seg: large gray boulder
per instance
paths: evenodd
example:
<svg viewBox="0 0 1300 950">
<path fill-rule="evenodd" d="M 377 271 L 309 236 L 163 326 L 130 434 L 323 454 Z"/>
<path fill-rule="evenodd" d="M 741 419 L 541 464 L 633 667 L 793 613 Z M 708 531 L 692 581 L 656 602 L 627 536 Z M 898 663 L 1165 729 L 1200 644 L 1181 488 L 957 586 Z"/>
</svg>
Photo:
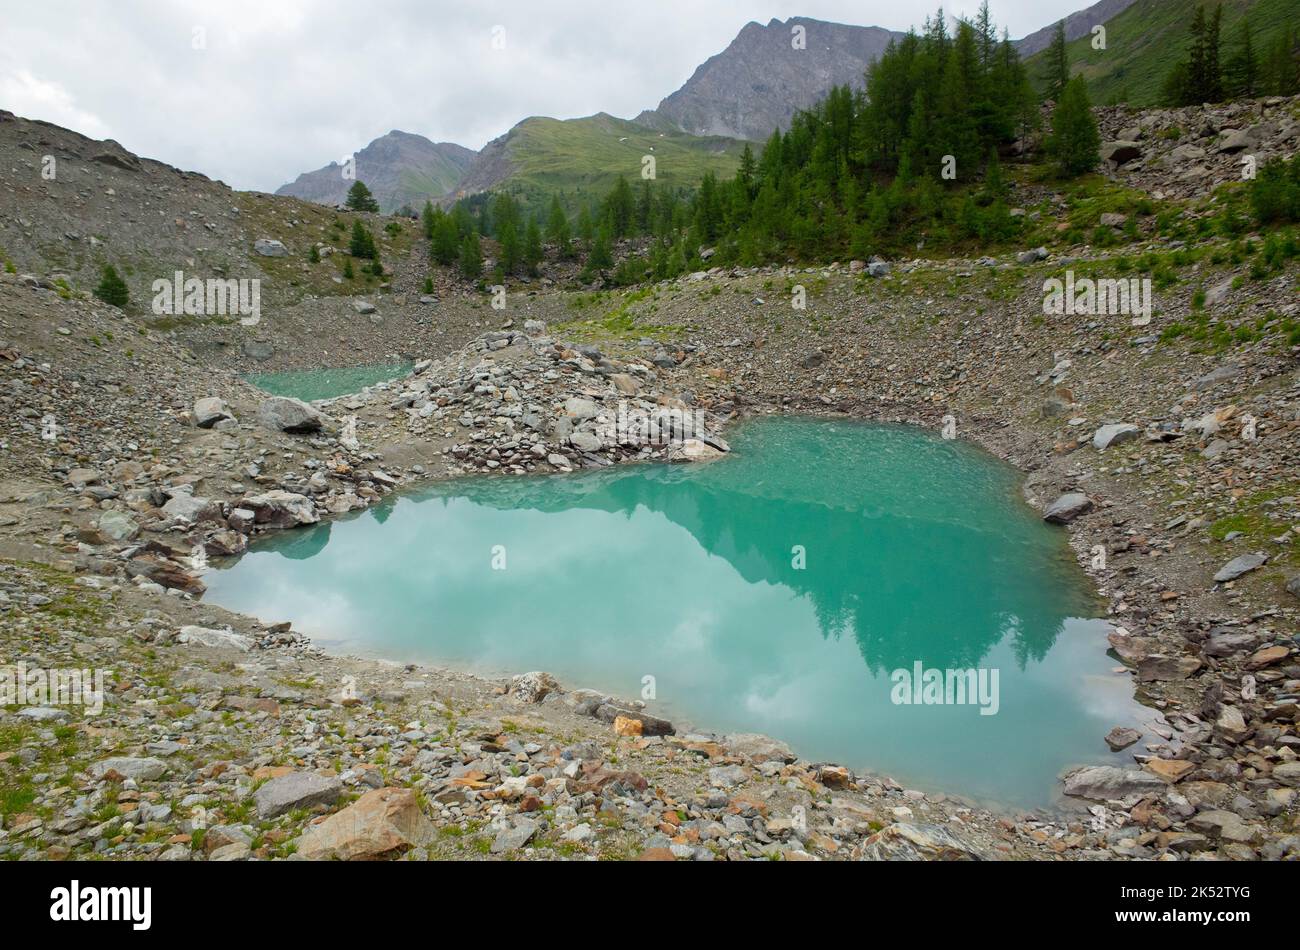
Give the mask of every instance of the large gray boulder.
<svg viewBox="0 0 1300 950">
<path fill-rule="evenodd" d="M 268 820 L 300 808 L 307 809 L 319 804 L 333 804 L 342 793 L 342 782 L 336 777 L 325 777 L 314 773 L 294 772 L 270 780 L 258 789 L 254 796 L 254 800 L 258 816 L 261 820 Z"/>
<path fill-rule="evenodd" d="M 1231 581 L 1257 569 L 1267 563 L 1269 557 L 1261 553 L 1253 553 L 1239 556 L 1226 564 L 1214 575 L 1214 582 L 1221 583 Z"/>
<path fill-rule="evenodd" d="M 162 506 L 162 512 L 168 519 L 186 524 L 221 521 L 224 517 L 220 505 L 212 500 L 194 496 L 188 492 L 176 494 Z"/>
<path fill-rule="evenodd" d="M 1112 162 L 1117 166 L 1121 166 L 1142 156 L 1142 149 L 1139 143 L 1135 141 L 1120 140 L 1106 143 L 1102 146 L 1101 153 L 1102 158 L 1108 162 Z"/>
<path fill-rule="evenodd" d="M 278 489 L 269 492 L 244 498 L 240 503 L 240 507 L 254 512 L 255 522 L 286 528 L 317 523 L 319 518 L 311 499 L 303 495 Z"/>
<path fill-rule="evenodd" d="M 263 401 L 258 408 L 258 420 L 261 425 L 269 430 L 297 434 L 317 433 L 323 429 L 326 421 L 324 415 L 314 408 L 301 400 L 289 397 L 273 397 Z"/>
<path fill-rule="evenodd" d="M 288 252 L 286 247 L 281 241 L 272 239 L 257 239 L 254 244 L 254 250 L 258 255 L 266 257 L 282 257 L 286 256 Z"/>
<path fill-rule="evenodd" d="M 140 528 L 137 522 L 126 513 L 110 509 L 100 516 L 98 526 L 100 533 L 105 537 L 115 542 L 124 542 L 134 539 L 140 533 Z"/>
<path fill-rule="evenodd" d="M 861 859 L 871 861 L 919 861 L 986 860 L 991 857 L 984 849 L 960 838 L 947 828 L 939 825 L 896 822 L 869 838 L 861 853 Z"/>
<path fill-rule="evenodd" d="M 1140 430 L 1136 425 L 1125 423 L 1104 425 L 1096 430 L 1092 442 L 1095 449 L 1103 450 L 1111 446 L 1134 440 L 1139 436 Z"/>
<path fill-rule="evenodd" d="M 1166 787 L 1166 783 L 1156 775 L 1149 772 L 1112 766 L 1086 766 L 1068 772 L 1064 779 L 1064 795 L 1098 801 L 1124 801 L 1141 797 L 1148 794 L 1160 794 Z"/>
<path fill-rule="evenodd" d="M 1093 506 L 1092 501 L 1083 493 L 1075 492 L 1062 495 L 1050 504 L 1044 512 L 1043 519 L 1051 523 L 1060 524 L 1067 524 L 1079 516 L 1091 510 Z"/>
<path fill-rule="evenodd" d="M 234 418 L 225 402 L 218 397 L 207 397 L 196 400 L 193 409 L 193 417 L 196 426 L 203 429 L 211 428 L 219 422 Z"/>
<path fill-rule="evenodd" d="M 180 628 L 177 639 L 181 644 L 196 644 L 221 649 L 233 649 L 243 652 L 249 652 L 254 644 L 251 638 L 228 629 L 215 629 L 192 625 L 187 625 Z"/>
<path fill-rule="evenodd" d="M 167 771 L 167 765 L 160 759 L 149 757 L 114 757 L 96 762 L 90 769 L 91 776 L 96 779 L 102 779 L 110 773 L 116 773 L 124 778 L 136 781 L 151 781 L 162 777 Z"/>
</svg>

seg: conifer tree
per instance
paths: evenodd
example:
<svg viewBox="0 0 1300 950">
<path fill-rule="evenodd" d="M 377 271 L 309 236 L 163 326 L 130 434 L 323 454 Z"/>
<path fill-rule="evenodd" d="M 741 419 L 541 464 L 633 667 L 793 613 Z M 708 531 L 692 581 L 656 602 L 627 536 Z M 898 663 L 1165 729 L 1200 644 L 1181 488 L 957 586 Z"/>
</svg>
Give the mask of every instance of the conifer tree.
<svg viewBox="0 0 1300 950">
<path fill-rule="evenodd" d="M 355 211 L 378 213 L 380 209 L 370 190 L 359 178 L 354 182 L 349 191 L 345 203 L 346 207 Z"/>
<path fill-rule="evenodd" d="M 351 235 L 349 252 L 354 258 L 375 259 L 377 252 L 375 242 L 373 237 L 359 219 L 354 221 Z"/>
<path fill-rule="evenodd" d="M 1075 76 L 1066 86 L 1052 116 L 1051 149 L 1063 176 L 1074 177 L 1095 170 L 1100 161 L 1100 136 L 1096 120 L 1092 113 L 1085 81 L 1081 76 Z"/>
<path fill-rule="evenodd" d="M 478 280 L 483 274 L 483 261 L 480 241 L 476 232 L 466 235 L 460 247 L 459 264 L 462 276 L 469 280 Z"/>
<path fill-rule="evenodd" d="M 527 273 L 531 276 L 538 276 L 539 268 L 544 256 L 541 230 L 535 217 L 530 217 L 525 233 L 522 254 L 523 265 Z"/>
<path fill-rule="evenodd" d="M 129 301 L 129 290 L 124 280 L 118 273 L 113 265 L 107 264 L 102 268 L 101 279 L 94 290 L 94 295 L 106 303 L 121 308 L 126 307 Z"/>
<path fill-rule="evenodd" d="M 1243 18 L 1238 28 L 1235 48 L 1233 54 L 1225 66 L 1225 87 L 1228 94 L 1235 98 L 1253 98 L 1258 92 L 1259 67 L 1253 47 L 1250 24 L 1248 18 Z"/>
<path fill-rule="evenodd" d="M 549 243 L 555 246 L 560 259 L 568 259 L 571 254 L 571 237 L 568 219 L 557 195 L 553 197 L 547 220 L 546 237 Z"/>
<path fill-rule="evenodd" d="M 1064 20 L 1057 23 L 1053 34 L 1053 38 L 1045 54 L 1045 94 L 1047 99 L 1059 101 L 1070 79 L 1069 62 Z"/>
<path fill-rule="evenodd" d="M 449 215 L 442 215 L 435 223 L 433 236 L 430 249 L 432 259 L 442 265 L 447 266 L 455 263 L 458 257 L 462 238 L 454 216 Z"/>
</svg>

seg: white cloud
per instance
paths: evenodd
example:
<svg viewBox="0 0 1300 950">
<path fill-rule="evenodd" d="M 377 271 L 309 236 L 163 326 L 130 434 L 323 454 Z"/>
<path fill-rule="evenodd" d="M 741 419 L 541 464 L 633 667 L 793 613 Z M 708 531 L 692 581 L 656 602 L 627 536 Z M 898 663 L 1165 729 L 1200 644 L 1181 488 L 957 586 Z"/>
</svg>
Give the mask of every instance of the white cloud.
<svg viewBox="0 0 1300 950">
<path fill-rule="evenodd" d="M 0 73 L 0 104 L 16 114 L 38 118 L 76 131 L 96 139 L 110 137 L 108 125 L 95 115 L 77 107 L 71 93 L 57 83 L 43 80 L 26 70 Z"/>
<path fill-rule="evenodd" d="M 300 173 L 336 160 L 394 128 L 478 148 L 530 115 L 573 117 L 603 111 L 630 118 L 682 85 L 701 61 L 722 50 L 748 21 L 797 16 L 905 30 L 932 13 L 939 0 L 804 0 L 800 3 L 663 0 L 652 4 L 581 0 L 541 3 L 530 0 L 483 0 L 472 5 L 444 0 L 388 0 L 380 5 L 343 0 L 117 0 L 112 4 L 45 0 L 32 4 L 10 4 L 0 36 L 0 60 L 10 69 L 0 77 L 0 107 L 100 137 L 110 134 L 136 153 L 218 177 L 237 187 L 271 190 Z M 993 0 L 993 15 L 1019 37 L 1083 5 L 1086 0 Z M 505 27 L 506 49 L 494 51 L 489 42 L 493 25 Z M 948 12 L 974 14 L 979 0 L 957 0 Z M 203 30 L 204 48 L 195 49 L 195 30 Z"/>
</svg>

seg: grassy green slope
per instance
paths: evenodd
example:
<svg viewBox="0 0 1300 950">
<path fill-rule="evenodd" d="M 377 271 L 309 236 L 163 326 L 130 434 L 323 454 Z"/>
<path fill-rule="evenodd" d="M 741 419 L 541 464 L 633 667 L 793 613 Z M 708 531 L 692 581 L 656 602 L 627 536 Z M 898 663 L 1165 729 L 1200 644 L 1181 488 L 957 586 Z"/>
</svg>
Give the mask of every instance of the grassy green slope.
<svg viewBox="0 0 1300 950">
<path fill-rule="evenodd" d="M 1106 23 L 1107 49 L 1093 50 L 1091 34 L 1068 45 L 1073 70 L 1086 78 L 1094 104 L 1123 102 L 1140 107 L 1158 106 L 1162 85 L 1175 64 L 1186 56 L 1190 24 L 1197 6 L 1204 4 L 1208 13 L 1214 4 L 1208 0 L 1141 0 Z M 1300 0 L 1223 0 L 1222 61 L 1226 62 L 1235 47 L 1237 27 L 1243 16 L 1249 16 L 1255 53 L 1259 57 L 1285 26 L 1294 26 L 1300 18 Z M 1038 79 L 1043 70 L 1043 52 L 1028 59 L 1031 75 Z"/>
<path fill-rule="evenodd" d="M 711 170 L 721 177 L 730 176 L 737 169 L 744 142 L 720 137 L 698 137 L 679 132 L 661 132 L 621 119 L 602 114 L 580 119 L 529 118 L 514 129 L 506 153 L 514 171 L 502 185 L 528 199 L 551 194 L 604 196 L 621 175 L 634 184 L 641 179 L 643 155 L 655 157 L 657 181 L 672 186 L 693 187 Z"/>
<path fill-rule="evenodd" d="M 464 174 L 464 168 L 446 159 L 440 159 L 438 162 L 422 169 L 404 169 L 399 178 L 399 187 L 409 196 L 417 197 L 422 201 L 426 199 L 434 200 L 451 192 Z"/>
</svg>

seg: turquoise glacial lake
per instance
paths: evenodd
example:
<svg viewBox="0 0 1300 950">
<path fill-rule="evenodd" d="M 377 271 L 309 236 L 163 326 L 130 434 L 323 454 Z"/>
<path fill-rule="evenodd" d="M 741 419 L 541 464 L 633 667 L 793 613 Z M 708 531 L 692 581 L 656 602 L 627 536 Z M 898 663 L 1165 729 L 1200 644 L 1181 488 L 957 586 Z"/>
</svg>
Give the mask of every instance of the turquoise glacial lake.
<svg viewBox="0 0 1300 950">
<path fill-rule="evenodd" d="M 359 392 L 365 388 L 403 375 L 410 371 L 413 363 L 337 368 L 325 368 L 300 371 L 247 375 L 245 381 L 271 395 L 296 398 L 306 401 L 330 399 Z"/>
<path fill-rule="evenodd" d="M 258 542 L 242 559 L 209 573 L 207 600 L 272 621 L 287 620 L 328 649 L 498 674 L 546 669 L 568 687 L 586 686 L 635 700 L 652 683 L 650 710 L 699 731 L 764 733 L 782 739 L 803 756 L 895 778 L 906 785 L 1015 806 L 1048 805 L 1057 793 L 1056 775 L 1071 764 L 1132 761 L 1109 751 L 1102 738 L 1115 725 L 1139 725 L 1154 718 L 1132 698 L 1131 679 L 1115 673 L 1098 602 L 1059 529 L 1044 524 L 1020 497 L 1018 473 L 975 447 L 913 428 L 796 418 L 750 420 L 729 432 L 733 454 L 706 466 L 636 466 L 565 476 L 466 478 L 389 499 L 369 512 Z M 898 672 L 983 670 L 986 694 L 968 693 L 966 702 L 898 702 L 927 697 Z M 960 699 L 936 689 L 930 699 Z"/>
</svg>

